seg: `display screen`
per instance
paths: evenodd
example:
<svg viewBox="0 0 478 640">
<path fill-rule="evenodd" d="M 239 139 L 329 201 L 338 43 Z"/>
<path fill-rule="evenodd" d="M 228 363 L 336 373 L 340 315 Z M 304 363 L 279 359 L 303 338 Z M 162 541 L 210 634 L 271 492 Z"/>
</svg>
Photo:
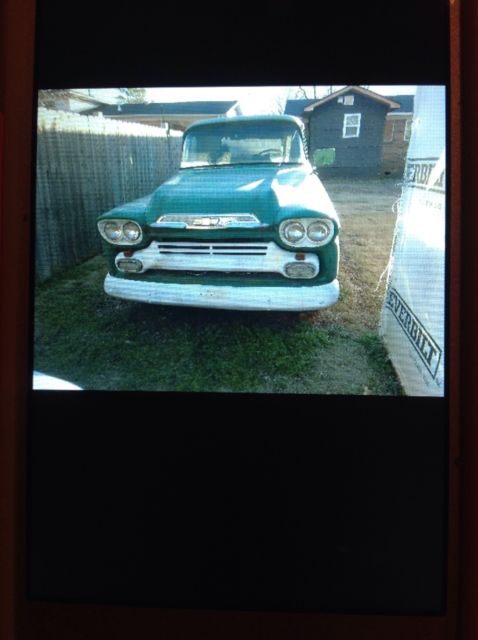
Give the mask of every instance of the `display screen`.
<svg viewBox="0 0 478 640">
<path fill-rule="evenodd" d="M 32 269 L 31 382 L 28 439 L 27 589 L 30 600 L 159 608 L 278 612 L 442 616 L 446 613 L 449 395 L 448 301 L 449 247 L 454 227 L 450 201 L 448 2 L 394 8 L 376 28 L 363 16 L 363 5 L 319 25 L 307 9 L 276 2 L 261 11 L 244 5 L 193 8 L 194 18 L 165 8 L 160 23 L 115 6 L 104 29 L 83 6 L 74 19 L 46 1 L 38 3 Z"/>
<path fill-rule="evenodd" d="M 36 162 L 34 389 L 121 391 L 444 396 L 446 369 L 445 317 L 446 209 L 446 94 L 444 86 L 391 85 L 305 86 L 274 86 L 39 90 L 38 95 Z"/>
</svg>

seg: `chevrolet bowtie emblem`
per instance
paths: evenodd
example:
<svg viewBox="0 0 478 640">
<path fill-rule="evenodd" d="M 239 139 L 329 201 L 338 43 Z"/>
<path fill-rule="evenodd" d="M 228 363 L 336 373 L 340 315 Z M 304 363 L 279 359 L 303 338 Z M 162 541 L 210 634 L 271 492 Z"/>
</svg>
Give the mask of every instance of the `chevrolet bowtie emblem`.
<svg viewBox="0 0 478 640">
<path fill-rule="evenodd" d="M 224 225 L 225 220 L 221 220 L 220 218 L 200 217 L 202 218 L 197 218 L 193 220 L 193 226 L 210 227 L 221 226 L 221 221 Z"/>
</svg>

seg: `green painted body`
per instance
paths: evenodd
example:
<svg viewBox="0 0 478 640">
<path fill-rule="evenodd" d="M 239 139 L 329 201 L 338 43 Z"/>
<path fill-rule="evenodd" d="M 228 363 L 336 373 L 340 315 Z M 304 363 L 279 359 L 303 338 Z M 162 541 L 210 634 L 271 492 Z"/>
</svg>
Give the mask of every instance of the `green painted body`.
<svg viewBox="0 0 478 640">
<path fill-rule="evenodd" d="M 150 195 L 118 207 L 102 215 L 99 219 L 125 219 L 137 221 L 143 229 L 143 241 L 133 247 L 114 245 L 102 240 L 105 254 L 108 258 L 110 273 L 117 277 L 137 280 L 141 279 L 158 282 L 187 282 L 241 286 L 314 286 L 331 282 L 337 277 L 339 254 L 338 242 L 339 222 L 334 208 L 326 191 L 309 162 L 282 164 L 272 162 L 183 168 Z M 295 280 L 272 274 L 251 274 L 247 276 L 214 272 L 199 276 L 180 272 L 168 273 L 123 274 L 116 269 L 114 260 L 117 253 L 126 249 L 142 249 L 154 241 L 247 240 L 267 242 L 273 241 L 293 255 L 298 251 L 315 253 L 319 256 L 320 270 L 317 277 L 307 280 Z M 230 229 L 165 229 L 152 226 L 162 214 L 191 214 L 206 215 L 252 213 L 259 219 L 261 226 L 256 228 Z M 327 218 L 334 222 L 334 238 L 324 246 L 317 248 L 293 248 L 281 241 L 278 230 L 280 222 L 287 218 Z M 296 120 L 288 117 L 268 116 L 264 119 Z M 202 124 L 197 122 L 190 130 Z"/>
</svg>

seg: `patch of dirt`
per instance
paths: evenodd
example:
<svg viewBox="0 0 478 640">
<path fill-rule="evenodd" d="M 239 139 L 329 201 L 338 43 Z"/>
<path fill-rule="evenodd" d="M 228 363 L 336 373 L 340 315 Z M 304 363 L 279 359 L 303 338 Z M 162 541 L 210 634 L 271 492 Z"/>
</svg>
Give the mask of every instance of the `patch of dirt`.
<svg viewBox="0 0 478 640">
<path fill-rule="evenodd" d="M 324 180 L 324 184 L 334 204 L 341 222 L 340 244 L 341 252 L 339 275 L 341 294 L 339 302 L 332 307 L 310 315 L 316 325 L 323 326 L 334 324 L 372 329 L 377 328 L 386 287 L 388 266 L 396 220 L 394 205 L 401 196 L 401 183 L 393 179 L 349 180 L 335 178 Z"/>
</svg>

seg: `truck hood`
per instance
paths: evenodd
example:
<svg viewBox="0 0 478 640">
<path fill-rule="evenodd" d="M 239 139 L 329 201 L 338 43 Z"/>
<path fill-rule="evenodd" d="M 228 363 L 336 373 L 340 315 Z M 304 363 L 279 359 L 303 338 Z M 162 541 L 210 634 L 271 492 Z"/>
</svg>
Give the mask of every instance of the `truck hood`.
<svg viewBox="0 0 478 640">
<path fill-rule="evenodd" d="M 253 164 L 181 169 L 177 174 L 158 188 L 152 196 L 148 209 L 148 224 L 156 221 L 158 216 L 168 214 L 196 214 L 201 215 L 239 213 L 251 213 L 256 215 L 262 223 L 274 224 L 285 210 L 293 213 L 324 214 L 336 220 L 336 213 L 328 195 L 318 177 L 314 174 L 310 165 L 281 166 L 266 164 Z"/>
</svg>

